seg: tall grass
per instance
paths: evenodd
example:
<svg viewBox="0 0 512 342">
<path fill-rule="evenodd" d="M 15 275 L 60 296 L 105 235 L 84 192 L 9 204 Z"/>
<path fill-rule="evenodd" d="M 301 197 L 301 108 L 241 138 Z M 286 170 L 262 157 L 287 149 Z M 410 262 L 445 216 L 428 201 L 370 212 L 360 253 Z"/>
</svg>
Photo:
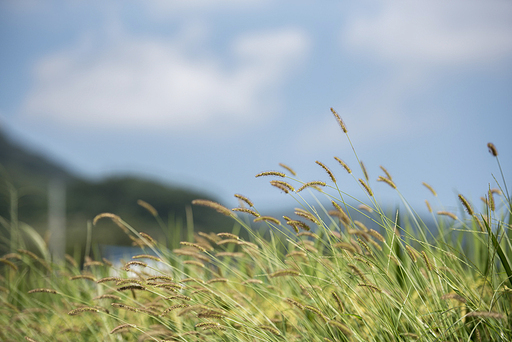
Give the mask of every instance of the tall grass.
<svg viewBox="0 0 512 342">
<path fill-rule="evenodd" d="M 512 341 L 512 322 L 509 316 L 512 309 L 511 228 L 512 207 L 504 177 L 499 183 L 499 189 L 488 189 L 481 212 L 462 195 L 458 197 L 465 212 L 434 212 L 427 201 L 435 225 L 429 228 L 402 196 L 392 177 L 384 167 L 377 181 L 388 184 L 403 202 L 405 210 L 388 213 L 375 198 L 363 163 L 359 162 L 360 178 L 340 158 L 335 157 L 338 164 L 335 172 L 318 160 L 327 181 L 302 182 L 291 168 L 282 164 L 284 171 L 265 171 L 256 176 L 270 179 L 270 183 L 295 199 L 298 204 L 293 217 L 278 218 L 260 215 L 255 205 L 245 196 L 236 194 L 241 206 L 231 209 L 207 200 L 195 200 L 192 205 L 206 206 L 234 219 L 233 229 L 216 235 L 193 231 L 192 220 L 188 220 L 188 240 L 171 246 L 135 229 L 113 213 L 100 214 L 93 220 L 110 220 L 143 249 L 143 253 L 119 264 L 100 258 L 77 265 L 76 259 L 68 256 L 65 262 L 51 262 L 41 243 L 39 255 L 14 245 L 12 252 L 0 258 L 3 265 L 0 292 L 0 341 L 350 341 Z M 339 172 L 348 172 L 366 193 L 366 199 L 359 200 L 344 192 L 336 177 Z M 139 202 L 164 228 L 165 224 L 149 203 Z M 2 221 L 7 228 L 18 229 L 19 224 L 14 217 Z M 336 120 L 350 142 L 346 126 L 333 109 Z M 265 232 L 253 229 L 254 222 L 262 222 L 269 227 Z M 361 222 L 362 218 L 379 226 L 379 231 L 368 228 Z M 242 228 L 250 234 L 246 241 L 238 236 Z M 489 149 L 496 158 L 501 172 L 496 146 Z M 28 234 L 39 241 L 34 232 L 27 230 Z"/>
</svg>

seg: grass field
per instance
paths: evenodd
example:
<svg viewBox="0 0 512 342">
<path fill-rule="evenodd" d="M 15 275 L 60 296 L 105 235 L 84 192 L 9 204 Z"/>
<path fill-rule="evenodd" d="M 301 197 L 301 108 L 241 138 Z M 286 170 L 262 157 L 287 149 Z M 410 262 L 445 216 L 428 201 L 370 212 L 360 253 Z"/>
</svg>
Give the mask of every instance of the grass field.
<svg viewBox="0 0 512 342">
<path fill-rule="evenodd" d="M 115 266 L 108 260 L 87 258 L 83 265 L 76 264 L 81 255 L 67 256 L 65 262 L 53 263 L 41 237 L 14 219 L 3 218 L 1 224 L 16 237 L 21 230 L 40 248 L 32 252 L 25 250 L 22 238 L 11 241 L 12 252 L 0 258 L 0 341 L 338 341 L 512 341 L 512 268 L 511 200 L 503 176 L 497 188 L 489 189 L 481 203 L 469 203 L 463 195 L 458 195 L 463 211 L 456 213 L 430 210 L 435 226 L 427 226 L 405 200 L 403 211 L 387 212 L 375 199 L 363 163 L 355 173 L 338 157 L 339 168 L 332 170 L 318 160 L 319 169 L 325 176 L 325 181 L 304 182 L 285 164 L 280 171 L 267 171 L 256 176 L 268 178 L 271 184 L 297 200 L 294 217 L 262 217 L 249 198 L 236 194 L 241 206 L 230 209 L 212 201 L 197 199 L 192 204 L 210 208 L 233 218 L 233 229 L 219 234 L 195 232 L 189 227 L 189 239 L 172 250 L 150 236 L 137 230 L 114 213 L 100 214 L 92 221 L 109 220 L 144 249 L 144 253 Z M 348 172 L 367 194 L 366 198 L 355 199 L 338 186 L 335 174 Z M 402 198 L 390 174 L 382 167 L 382 175 L 376 180 L 385 183 Z M 264 236 L 250 227 L 255 222 L 264 222 L 269 227 Z M 140 205 L 162 221 L 151 204 L 140 201 Z M 501 173 L 497 148 L 490 144 L 489 148 Z M 379 227 L 378 231 L 365 227 L 361 219 L 369 220 Z M 343 133 L 350 139 L 342 119 L 333 111 Z M 245 240 L 239 237 L 241 230 L 248 231 L 250 238 Z"/>
</svg>

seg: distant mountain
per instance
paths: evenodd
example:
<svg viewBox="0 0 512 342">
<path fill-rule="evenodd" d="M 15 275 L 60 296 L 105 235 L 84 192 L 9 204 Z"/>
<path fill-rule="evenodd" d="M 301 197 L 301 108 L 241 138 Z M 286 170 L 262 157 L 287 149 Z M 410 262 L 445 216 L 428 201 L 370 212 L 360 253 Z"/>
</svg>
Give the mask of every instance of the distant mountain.
<svg viewBox="0 0 512 342">
<path fill-rule="evenodd" d="M 30 151 L 12 142 L 0 131 L 0 216 L 9 222 L 11 213 L 11 200 L 17 195 L 17 218 L 33 227 L 44 236 L 48 229 L 48 187 L 51 181 L 57 179 L 66 184 L 67 249 L 69 253 L 74 247 L 84 248 L 87 230 L 87 221 L 91 221 L 96 215 L 105 212 L 115 213 L 136 229 L 166 240 L 171 247 L 180 242 L 171 240 L 186 238 L 187 216 L 187 207 L 191 209 L 191 201 L 198 198 L 215 199 L 206 194 L 135 177 L 114 177 L 95 182 L 77 176 L 58 164 L 39 154 Z M 193 206 L 192 213 L 195 230 L 207 232 L 232 231 L 233 221 L 209 208 Z M 133 241 L 109 220 L 101 220 L 92 230 L 93 243 L 130 245 Z M 157 220 L 145 209 L 136 203 L 140 199 L 150 204 L 159 212 L 161 222 Z M 8 237 L 9 229 L 0 225 L 0 237 Z M 8 246 L 7 238 L 0 241 L 0 252 Z"/>
<path fill-rule="evenodd" d="M 72 174 L 63 167 L 34 152 L 32 152 L 10 141 L 6 135 L 0 131 L 0 177 L 5 177 L 16 186 L 39 185 L 46 183 L 50 179 L 56 178 L 66 181 L 73 181 L 78 179 Z"/>
</svg>

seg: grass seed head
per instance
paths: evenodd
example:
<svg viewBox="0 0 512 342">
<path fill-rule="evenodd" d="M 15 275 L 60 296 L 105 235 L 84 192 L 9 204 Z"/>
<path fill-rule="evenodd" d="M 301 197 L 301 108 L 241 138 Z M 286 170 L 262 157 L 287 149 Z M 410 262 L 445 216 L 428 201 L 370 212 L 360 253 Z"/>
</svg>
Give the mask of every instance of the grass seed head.
<svg viewBox="0 0 512 342">
<path fill-rule="evenodd" d="M 262 172 L 256 175 L 255 177 L 270 176 L 275 176 L 284 178 L 287 176 L 284 173 L 276 171 L 264 171 L 266 172 Z"/>
<path fill-rule="evenodd" d="M 466 199 L 462 194 L 459 194 L 458 197 L 461 202 L 469 215 L 473 216 L 474 213 L 472 208 L 468 201 Z"/>
<path fill-rule="evenodd" d="M 334 183 L 336 183 L 336 179 L 333 173 L 332 172 L 326 165 L 319 161 L 316 161 L 316 165 L 317 164 L 323 168 L 327 173 L 333 182 Z"/>
<path fill-rule="evenodd" d="M 158 213 L 156 209 L 150 204 L 144 201 L 139 199 L 137 202 L 138 205 L 144 208 L 149 212 L 150 212 L 152 216 L 157 217 L 158 215 Z"/>
<path fill-rule="evenodd" d="M 493 143 L 488 143 L 487 146 L 490 153 L 495 157 L 499 156 L 498 155 L 497 149 Z"/>
<path fill-rule="evenodd" d="M 425 182 L 422 182 L 422 186 L 423 184 L 433 195 L 437 197 L 437 193 L 436 192 L 432 187 L 433 186 L 431 186 Z"/>
<path fill-rule="evenodd" d="M 370 197 L 373 197 L 373 193 L 371 189 L 367 184 L 365 181 L 360 178 L 359 177 L 359 181 L 360 183 L 366 191 Z"/>
<path fill-rule="evenodd" d="M 289 172 L 294 176 L 296 176 L 296 172 L 293 169 L 286 165 L 282 163 L 280 163 L 278 164 Z"/>
<path fill-rule="evenodd" d="M 197 205 L 209 207 L 216 210 L 218 212 L 227 216 L 233 216 L 233 213 L 227 208 L 220 204 L 213 201 L 202 199 L 197 199 L 192 201 L 192 205 Z"/>
<path fill-rule="evenodd" d="M 337 112 L 331 107 L 330 109 L 333 114 L 335 117 L 343 132 L 346 133 L 347 133 L 347 129 L 343 121 Z"/>
<path fill-rule="evenodd" d="M 235 197 L 247 204 L 249 207 L 253 207 L 254 205 L 252 201 L 245 196 L 244 196 L 240 194 L 234 194 L 234 198 Z"/>
<path fill-rule="evenodd" d="M 350 175 L 352 172 L 352 171 L 348 165 L 342 160 L 338 157 L 335 156 L 334 158 Z"/>
</svg>

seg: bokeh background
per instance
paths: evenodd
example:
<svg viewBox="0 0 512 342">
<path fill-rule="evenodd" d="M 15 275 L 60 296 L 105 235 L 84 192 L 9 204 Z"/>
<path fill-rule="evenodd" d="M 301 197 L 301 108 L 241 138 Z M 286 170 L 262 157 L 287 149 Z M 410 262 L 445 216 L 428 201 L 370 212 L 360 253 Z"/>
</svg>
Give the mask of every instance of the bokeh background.
<svg viewBox="0 0 512 342">
<path fill-rule="evenodd" d="M 231 208 L 238 204 L 233 194 L 238 192 L 252 199 L 261 213 L 273 213 L 296 203 L 256 174 L 268 170 L 281 170 L 278 164 L 283 162 L 296 170 L 303 181 L 329 179 L 315 161 L 320 159 L 336 173 L 341 189 L 363 200 L 366 196 L 358 184 L 336 164 L 333 155 L 344 159 L 362 177 L 353 151 L 329 110 L 333 106 L 344 120 L 359 158 L 365 163 L 377 198 L 392 208 L 400 201 L 396 193 L 384 183 L 376 183 L 380 164 L 389 170 L 402 194 L 417 211 L 426 213 L 425 198 L 437 209 L 458 210 L 457 193 L 461 193 L 480 207 L 480 197 L 501 178 L 495 159 L 488 153 L 486 143 L 493 142 L 498 148 L 505 177 L 510 180 L 512 165 L 512 2 L 497 0 L 366 1 L 348 2 L 326 1 L 219 0 L 181 1 L 54 1 L 4 0 L 0 2 L 0 130 L 12 143 L 49 158 L 75 176 L 95 183 L 115 175 L 129 175 L 208 194 Z M 430 183 L 440 195 L 435 199 L 421 183 Z"/>
</svg>

